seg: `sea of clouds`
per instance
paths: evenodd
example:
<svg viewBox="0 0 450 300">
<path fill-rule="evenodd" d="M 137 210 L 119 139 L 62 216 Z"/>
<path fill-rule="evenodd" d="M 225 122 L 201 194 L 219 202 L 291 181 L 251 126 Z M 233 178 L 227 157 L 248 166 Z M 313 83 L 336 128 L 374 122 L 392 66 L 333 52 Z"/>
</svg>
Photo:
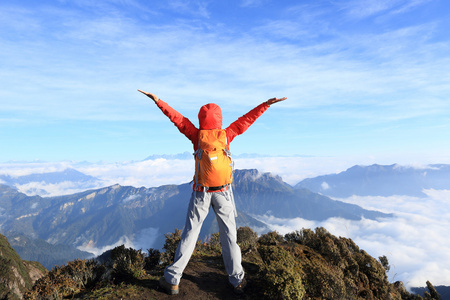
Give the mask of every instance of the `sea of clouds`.
<svg viewBox="0 0 450 300">
<path fill-rule="evenodd" d="M 61 172 L 68 168 L 72 168 L 87 175 L 98 178 L 98 182 L 90 183 L 80 183 L 68 181 L 55 184 L 51 184 L 44 182 L 32 182 L 16 186 L 20 191 L 29 195 L 56 196 L 83 191 L 87 188 L 98 188 L 118 184 L 123 186 L 148 187 L 155 187 L 168 184 L 180 184 L 189 182 L 193 179 L 194 167 L 193 159 L 172 159 L 159 158 L 139 161 L 109 162 L 81 162 L 71 161 L 49 162 L 42 161 L 24 162 L 12 162 L 0 163 L 0 175 L 8 175 L 14 177 L 51 172 Z M 357 158 L 337 159 L 333 157 L 314 157 L 296 156 L 294 157 L 270 157 L 238 158 L 234 159 L 236 169 L 257 169 L 261 172 L 269 172 L 282 177 L 285 182 L 294 185 L 303 179 L 321 175 L 340 172 L 356 164 L 361 164 L 361 159 Z M 363 163 L 368 164 L 375 163 L 375 158 L 365 158 Z M 0 177 L 0 185 L 2 182 Z"/>
<path fill-rule="evenodd" d="M 450 190 L 425 190 L 427 198 L 419 198 L 407 196 L 374 197 L 364 197 L 356 196 L 338 200 L 359 205 L 364 208 L 395 214 L 393 218 L 375 220 L 363 219 L 359 221 L 331 218 L 321 222 L 306 220 L 300 218 L 282 219 L 271 216 L 257 216 L 258 219 L 266 223 L 271 229 L 283 234 L 304 228 L 324 227 L 334 235 L 350 238 L 360 247 L 376 258 L 383 255 L 388 258 L 391 268 L 388 274 L 391 281 L 402 280 L 407 287 L 425 286 L 425 282 L 429 280 L 435 285 L 450 285 Z M 73 168 L 87 175 L 93 176 L 99 179 L 91 188 L 108 186 L 118 183 L 122 185 L 153 187 L 168 184 L 181 184 L 191 181 L 194 165 L 192 160 L 158 158 L 160 159 L 115 163 L 99 162 L 95 163 L 79 162 L 16 162 L 0 163 L 0 175 L 18 176 L 39 173 L 62 171 L 68 168 Z M 293 185 L 305 178 L 340 172 L 356 164 L 368 165 L 375 163 L 374 158 L 359 159 L 353 158 L 340 160 L 333 157 L 299 157 L 261 157 L 236 159 L 236 169 L 257 169 L 261 172 L 269 172 L 282 177 L 285 182 Z M 34 185 L 34 191 L 38 194 L 43 191 L 48 195 L 63 195 L 85 190 L 86 186 L 80 186 L 72 182 L 65 182 L 58 184 L 48 184 L 36 182 L 16 187 L 23 191 L 33 191 L 29 185 Z M 157 229 L 149 228 L 130 237 L 124 237 L 117 245 L 124 243 L 128 246 L 147 249 L 151 247 L 157 233 Z M 99 253 L 113 246 L 102 249 L 87 248 L 83 250 Z M 390 162 L 376 161 L 380 164 L 390 164 Z M 423 165 L 415 164 L 422 169 Z"/>
</svg>

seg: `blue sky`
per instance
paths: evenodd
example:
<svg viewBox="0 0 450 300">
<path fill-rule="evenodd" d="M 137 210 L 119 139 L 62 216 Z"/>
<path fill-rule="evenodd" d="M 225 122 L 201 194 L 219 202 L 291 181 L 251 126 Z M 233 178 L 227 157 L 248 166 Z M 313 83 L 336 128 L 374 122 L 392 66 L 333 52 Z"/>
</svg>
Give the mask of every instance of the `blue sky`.
<svg viewBox="0 0 450 300">
<path fill-rule="evenodd" d="M 416 162 L 429 161 L 450 154 L 450 3 L 444 0 L 288 1 L 253 0 L 231 1 L 148 1 L 128 0 L 18 1 L 2 0 L 0 4 L 0 161 L 19 160 L 59 160 L 118 161 L 143 159 L 152 154 L 191 152 L 192 146 L 145 96 L 135 90 L 142 89 L 156 94 L 197 124 L 198 108 L 205 103 L 214 102 L 222 107 L 226 126 L 258 104 L 272 97 L 288 97 L 287 101 L 274 105 L 242 136 L 235 139 L 230 147 L 235 154 L 254 153 L 278 155 L 389 157 L 395 162 L 396 158 L 409 157 Z"/>
</svg>

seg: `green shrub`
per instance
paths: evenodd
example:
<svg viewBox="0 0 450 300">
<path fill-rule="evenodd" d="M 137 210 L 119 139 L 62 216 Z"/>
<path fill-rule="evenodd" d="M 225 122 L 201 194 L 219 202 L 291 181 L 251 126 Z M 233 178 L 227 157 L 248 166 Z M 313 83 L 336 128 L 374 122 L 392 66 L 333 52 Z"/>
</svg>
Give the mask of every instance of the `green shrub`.
<svg viewBox="0 0 450 300">
<path fill-rule="evenodd" d="M 258 250 L 265 265 L 259 270 L 259 278 L 260 278 L 264 296 L 270 299 L 302 299 L 305 294 L 305 290 L 301 278 L 300 270 L 296 266 L 295 258 L 287 251 L 281 247 L 270 245 L 271 246 L 261 245 Z"/>
<path fill-rule="evenodd" d="M 213 233 L 211 236 L 204 241 L 198 240 L 196 243 L 196 245 L 193 253 L 193 257 L 200 258 L 203 256 L 213 256 L 220 255 L 222 254 L 222 250 L 221 246 L 219 233 Z"/>
<path fill-rule="evenodd" d="M 337 238 L 331 234 L 323 227 L 319 227 L 312 231 L 312 230 L 303 228 L 302 230 L 286 234 L 285 237 L 286 241 L 295 242 L 299 244 L 307 246 L 312 249 L 313 249 L 323 256 L 329 259 L 333 264 L 338 265 L 342 262 L 341 252 L 337 244 Z"/>
<path fill-rule="evenodd" d="M 114 270 L 117 275 L 122 276 L 128 276 L 138 278 L 142 277 L 145 273 L 144 269 L 145 261 L 145 254 L 140 250 L 136 250 L 131 248 L 127 248 L 123 245 L 114 248 L 111 252 L 111 263 Z"/>
<path fill-rule="evenodd" d="M 390 288 L 387 279 L 386 271 L 383 267 L 382 264 L 362 250 L 350 239 L 335 236 L 329 233 L 325 228 L 319 227 L 313 231 L 309 229 L 305 229 L 284 235 L 287 242 L 294 242 L 313 250 L 323 258 L 325 262 L 315 261 L 317 262 L 304 263 L 304 269 L 307 274 L 305 281 L 308 292 L 317 297 L 343 297 L 344 293 L 348 297 L 355 297 L 385 299 L 389 294 Z M 326 294 L 329 290 L 332 294 Z"/>
<path fill-rule="evenodd" d="M 216 254 L 222 254 L 222 249 L 220 239 L 220 234 L 218 233 L 214 233 L 211 235 L 211 239 L 209 241 L 208 246 L 210 251 Z"/>
<path fill-rule="evenodd" d="M 284 242 L 284 238 L 275 231 L 274 231 L 262 235 L 258 240 L 258 243 L 262 245 L 268 245 L 266 246 L 273 245 L 277 245 L 283 242 Z"/>
<path fill-rule="evenodd" d="M 31 290 L 25 293 L 24 298 L 27 299 L 61 299 L 65 297 L 73 296 L 84 289 L 93 285 L 99 280 L 104 271 L 104 267 L 99 265 L 93 260 L 75 260 L 68 263 L 67 266 L 57 267 L 53 268 L 48 274 L 37 281 Z"/>
<path fill-rule="evenodd" d="M 152 248 L 147 250 L 148 254 L 145 258 L 145 264 L 144 268 L 147 270 L 151 270 L 155 268 L 155 267 L 159 265 L 161 257 L 161 254 L 159 250 Z"/>
<path fill-rule="evenodd" d="M 433 285 L 432 285 L 430 281 L 427 281 L 426 284 L 429 291 L 430 292 L 424 292 L 424 296 L 425 300 L 442 300 L 442 298 L 437 292 Z"/>
<path fill-rule="evenodd" d="M 166 239 L 163 248 L 165 250 L 161 255 L 161 263 L 164 265 L 168 265 L 172 263 L 176 252 L 176 250 L 181 239 L 181 236 L 182 230 L 176 229 L 173 233 L 169 233 L 165 234 Z"/>
<path fill-rule="evenodd" d="M 387 272 L 389 272 L 390 268 L 389 262 L 387 257 L 384 254 L 383 256 L 379 256 L 379 258 L 378 258 L 381 264 L 386 271 Z"/>
<path fill-rule="evenodd" d="M 238 228 L 237 233 L 237 242 L 240 247 L 242 252 L 247 252 L 256 249 L 257 245 L 258 237 L 257 233 L 252 230 L 251 228 L 246 226 L 247 227 L 242 227 Z"/>
</svg>

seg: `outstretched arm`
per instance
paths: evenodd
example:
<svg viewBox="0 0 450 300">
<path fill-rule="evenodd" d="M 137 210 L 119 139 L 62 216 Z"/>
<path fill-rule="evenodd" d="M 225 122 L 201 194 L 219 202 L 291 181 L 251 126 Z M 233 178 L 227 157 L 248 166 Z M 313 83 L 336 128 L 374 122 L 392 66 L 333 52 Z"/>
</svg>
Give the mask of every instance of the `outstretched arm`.
<svg viewBox="0 0 450 300">
<path fill-rule="evenodd" d="M 138 89 L 138 91 L 142 93 L 152 99 L 155 103 L 177 128 L 182 133 L 195 144 L 198 134 L 198 129 L 192 123 L 190 120 L 171 107 L 165 102 L 161 100 L 155 95 Z"/>
<path fill-rule="evenodd" d="M 267 110 L 270 105 L 287 99 L 287 96 L 282 98 L 272 98 L 262 103 L 258 106 L 247 113 L 231 124 L 226 128 L 228 144 L 237 136 L 245 132 L 256 120 L 260 116 Z"/>
<path fill-rule="evenodd" d="M 155 103 L 156 104 L 159 100 L 157 96 L 151 93 L 146 92 L 139 89 L 137 90 L 142 93 L 152 99 Z"/>
</svg>

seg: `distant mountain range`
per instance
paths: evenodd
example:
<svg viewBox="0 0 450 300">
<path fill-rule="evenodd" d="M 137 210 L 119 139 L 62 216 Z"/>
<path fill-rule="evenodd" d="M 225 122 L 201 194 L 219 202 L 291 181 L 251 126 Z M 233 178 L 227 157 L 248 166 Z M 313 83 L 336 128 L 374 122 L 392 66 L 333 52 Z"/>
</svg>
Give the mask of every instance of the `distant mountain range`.
<svg viewBox="0 0 450 300">
<path fill-rule="evenodd" d="M 144 159 L 144 161 L 146 160 L 165 159 L 176 159 L 185 160 L 192 159 L 193 161 L 193 155 L 191 152 L 187 152 L 186 150 L 186 152 L 175 154 L 156 154 L 149 156 L 148 157 Z"/>
<path fill-rule="evenodd" d="M 86 250 L 99 249 L 129 240 L 142 247 L 161 248 L 165 239 L 164 234 L 183 227 L 188 203 L 192 188 L 188 183 L 180 185 L 169 185 L 151 188 L 139 188 L 116 185 L 69 195 L 53 197 L 27 196 L 6 185 L 0 185 L 0 231 L 7 236 L 20 235 L 30 238 L 43 240 L 52 245 L 66 245 Z M 339 217 L 350 219 L 389 217 L 393 215 L 367 210 L 355 205 L 333 200 L 325 196 L 302 189 L 295 189 L 282 181 L 280 177 L 266 173 L 262 174 L 255 170 L 236 170 L 234 183 L 235 199 L 239 213 L 236 225 L 258 228 L 261 233 L 269 230 L 264 223 L 257 220 L 254 216 L 268 214 L 280 218 L 288 218 L 299 217 L 310 220 L 324 220 L 331 217 Z M 214 214 L 210 213 L 205 221 L 200 237 L 204 239 L 214 232 L 218 232 Z M 20 255 L 24 253 L 17 249 Z M 34 259 L 27 255 L 27 259 Z"/>
<path fill-rule="evenodd" d="M 55 184 L 64 182 L 68 181 L 77 182 L 83 182 L 81 183 L 89 182 L 98 181 L 98 179 L 94 177 L 84 174 L 72 168 L 68 168 L 63 171 L 56 172 L 38 173 L 28 175 L 13 177 L 9 175 L 0 175 L 0 179 L 7 185 L 24 184 L 32 182 L 44 182 L 47 184 Z"/>
<path fill-rule="evenodd" d="M 1 181 L 10 185 L 0 184 L 0 232 L 6 235 L 21 256 L 28 260 L 38 260 L 48 268 L 55 264 L 74 259 L 88 257 L 90 253 L 77 250 L 98 251 L 128 241 L 139 247 L 161 248 L 165 239 L 164 234 L 183 227 L 188 203 L 192 189 L 189 184 L 171 185 L 148 188 L 115 185 L 98 189 L 91 189 L 80 193 L 54 197 L 28 196 L 16 190 L 13 185 L 31 182 L 41 182 L 45 184 L 58 183 L 67 181 L 87 184 L 98 183 L 98 179 L 72 169 L 61 172 L 28 175 L 14 178 L 2 174 Z M 281 177 L 255 170 L 236 170 L 233 186 L 238 213 L 237 226 L 248 226 L 262 233 L 269 230 L 266 224 L 258 220 L 258 216 L 268 215 L 280 218 L 303 218 L 309 220 L 322 221 L 332 217 L 356 220 L 363 218 L 374 219 L 393 215 L 367 210 L 355 205 L 334 200 L 328 197 L 346 198 L 353 195 L 374 196 L 406 195 L 420 197 L 425 196 L 423 189 L 450 189 L 450 165 L 441 164 L 418 168 L 390 165 L 355 166 L 341 173 L 320 176 L 303 180 L 293 187 L 283 181 Z M 200 239 L 206 239 L 210 234 L 219 231 L 212 211 L 205 220 Z"/>
<path fill-rule="evenodd" d="M 149 156 L 148 157 L 143 160 L 147 160 L 164 159 L 175 159 L 186 160 L 193 159 L 193 153 L 191 152 L 186 151 L 186 152 L 175 154 L 157 154 Z M 243 153 L 241 154 L 233 154 L 233 158 L 252 158 L 271 157 L 275 157 L 275 155 L 260 154 L 254 153 Z M 311 156 L 305 155 L 290 155 L 289 157 L 309 157 Z M 282 157 L 284 156 L 276 155 L 276 157 Z"/>
<path fill-rule="evenodd" d="M 313 192 L 322 194 L 331 197 L 345 198 L 353 195 L 366 196 L 382 196 L 405 195 L 419 197 L 425 197 L 424 189 L 450 189 L 450 165 L 442 164 L 435 164 L 420 168 L 401 166 L 396 164 L 390 165 L 379 165 L 375 164 L 370 166 L 354 166 L 341 173 L 321 176 L 305 179 L 294 186 L 298 189 L 305 188 Z"/>
<path fill-rule="evenodd" d="M 24 190 L 27 194 L 40 195 L 44 196 L 48 194 L 43 185 L 52 185 L 64 183 L 68 183 L 83 189 L 89 189 L 100 185 L 102 181 L 99 179 L 82 173 L 72 168 L 68 168 L 62 171 L 41 173 L 36 173 L 28 175 L 18 176 L 0 175 L 0 183 L 14 187 L 27 186 Z"/>
</svg>

